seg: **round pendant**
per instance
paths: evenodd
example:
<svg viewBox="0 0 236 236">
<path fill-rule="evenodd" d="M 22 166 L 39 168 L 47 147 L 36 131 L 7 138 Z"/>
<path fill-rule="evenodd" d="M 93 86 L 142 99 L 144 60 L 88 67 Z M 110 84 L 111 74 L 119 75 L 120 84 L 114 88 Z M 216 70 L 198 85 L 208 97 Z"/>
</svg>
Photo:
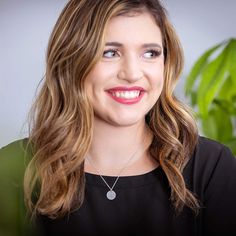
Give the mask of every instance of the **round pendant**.
<svg viewBox="0 0 236 236">
<path fill-rule="evenodd" d="M 109 190 L 111 191 L 108 191 L 106 195 L 109 200 L 114 200 L 116 198 L 116 194 L 113 190 Z"/>
</svg>

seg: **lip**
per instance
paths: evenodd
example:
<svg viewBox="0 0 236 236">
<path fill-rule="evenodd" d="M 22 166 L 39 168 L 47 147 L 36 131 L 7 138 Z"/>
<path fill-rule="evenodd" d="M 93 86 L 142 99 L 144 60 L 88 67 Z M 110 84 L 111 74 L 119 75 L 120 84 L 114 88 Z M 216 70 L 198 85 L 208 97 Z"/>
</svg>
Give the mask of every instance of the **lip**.
<svg viewBox="0 0 236 236">
<path fill-rule="evenodd" d="M 116 87 L 106 90 L 106 91 L 111 98 L 117 102 L 122 104 L 129 105 L 135 104 L 139 102 L 140 102 L 144 95 L 145 90 L 141 87 L 137 86 L 132 86 L 134 87 Z M 131 91 L 133 90 L 138 90 L 140 91 L 140 95 L 136 98 L 131 99 L 127 99 L 113 96 L 112 93 L 112 92 L 119 91 Z"/>
<path fill-rule="evenodd" d="M 145 89 L 139 86 L 127 87 L 121 86 L 117 86 L 119 87 L 114 87 L 110 89 L 105 90 L 108 92 L 111 91 L 109 92 L 122 91 L 127 91 L 138 90 L 142 92 L 143 91 L 145 91 Z"/>
</svg>

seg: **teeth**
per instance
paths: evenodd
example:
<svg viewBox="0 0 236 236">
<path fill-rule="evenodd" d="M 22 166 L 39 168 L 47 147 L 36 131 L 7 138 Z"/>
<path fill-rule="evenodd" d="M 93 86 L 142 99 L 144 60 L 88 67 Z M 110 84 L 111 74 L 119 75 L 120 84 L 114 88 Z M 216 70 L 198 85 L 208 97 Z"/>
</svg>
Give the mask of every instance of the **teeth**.
<svg viewBox="0 0 236 236">
<path fill-rule="evenodd" d="M 133 91 L 120 91 L 112 92 L 112 95 L 117 97 L 122 98 L 130 99 L 137 98 L 139 96 L 140 92 L 141 91 L 136 91 L 137 90 Z"/>
</svg>

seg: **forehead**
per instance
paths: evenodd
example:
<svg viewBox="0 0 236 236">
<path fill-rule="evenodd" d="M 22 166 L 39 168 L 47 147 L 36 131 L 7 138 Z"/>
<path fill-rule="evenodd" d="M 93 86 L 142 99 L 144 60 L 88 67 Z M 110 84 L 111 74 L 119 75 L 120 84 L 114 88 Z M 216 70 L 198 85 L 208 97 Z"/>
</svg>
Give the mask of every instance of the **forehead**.
<svg viewBox="0 0 236 236">
<path fill-rule="evenodd" d="M 161 44 L 162 38 L 160 29 L 156 22 L 154 18 L 151 14 L 147 12 L 139 13 L 129 15 L 122 15 L 113 17 L 108 23 L 105 33 L 105 41 L 123 41 L 132 44 L 137 43 L 157 43 Z"/>
</svg>

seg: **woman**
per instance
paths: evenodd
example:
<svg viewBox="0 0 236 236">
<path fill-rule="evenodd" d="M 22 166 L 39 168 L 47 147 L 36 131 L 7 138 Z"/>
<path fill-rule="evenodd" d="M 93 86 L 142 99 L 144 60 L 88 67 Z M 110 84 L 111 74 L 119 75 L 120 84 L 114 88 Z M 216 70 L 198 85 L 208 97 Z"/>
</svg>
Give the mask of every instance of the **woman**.
<svg viewBox="0 0 236 236">
<path fill-rule="evenodd" d="M 31 132 L 25 148 L 29 162 L 25 171 L 24 182 L 25 203 L 41 235 L 201 235 L 236 235 L 235 221 L 236 217 L 236 191 L 234 187 L 236 183 L 236 161 L 229 149 L 218 143 L 198 136 L 196 125 L 189 110 L 173 96 L 173 90 L 181 72 L 183 61 L 181 47 L 174 30 L 167 18 L 165 11 L 158 0 L 70 0 L 60 16 L 52 33 L 48 47 L 46 75 L 41 90 L 33 107 Z M 17 151 L 17 143 L 6 146 L 2 152 L 6 156 L 13 145 Z"/>
</svg>

